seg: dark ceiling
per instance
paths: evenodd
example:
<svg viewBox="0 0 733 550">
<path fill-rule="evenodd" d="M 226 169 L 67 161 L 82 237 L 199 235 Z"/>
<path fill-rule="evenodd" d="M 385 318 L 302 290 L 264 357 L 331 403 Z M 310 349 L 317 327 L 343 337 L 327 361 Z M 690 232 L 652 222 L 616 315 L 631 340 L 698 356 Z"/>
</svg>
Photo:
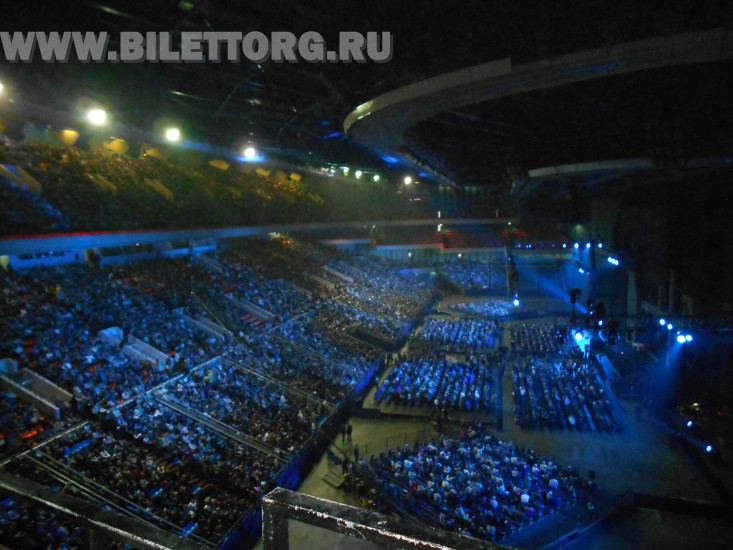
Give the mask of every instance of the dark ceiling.
<svg viewBox="0 0 733 550">
<path fill-rule="evenodd" d="M 501 184 L 503 175 L 510 169 L 518 176 L 532 169 L 561 165 L 619 159 L 650 158 L 658 165 L 684 167 L 693 158 L 717 158 L 733 154 L 733 105 L 730 100 L 730 76 L 733 72 L 733 61 L 655 70 L 603 78 L 540 91 L 521 94 L 442 113 L 411 128 L 409 137 L 421 147 L 436 153 L 447 166 L 463 180 L 481 184 Z"/>
<path fill-rule="evenodd" d="M 452 70 L 509 56 L 515 64 L 638 39 L 731 25 L 733 12 L 724 2 L 639 3 L 632 0 L 598 0 L 578 4 L 524 0 L 427 0 L 420 3 L 374 0 L 292 2 L 288 0 L 238 2 L 231 0 L 109 0 L 105 1 L 71 0 L 30 6 L 19 1 L 5 8 L 4 27 L 13 30 L 171 31 L 200 30 L 318 31 L 331 40 L 341 30 L 390 31 L 394 37 L 394 55 L 390 63 L 342 64 L 211 63 L 203 64 L 45 64 L 0 66 L 0 78 L 18 88 L 24 100 L 71 112 L 79 96 L 91 97 L 107 105 L 115 118 L 129 126 L 149 130 L 162 118 L 177 121 L 187 134 L 214 145 L 233 149 L 250 140 L 283 159 L 340 163 L 383 168 L 381 160 L 346 140 L 341 121 L 358 104 L 397 87 Z M 412 128 L 410 139 L 435 152 L 467 181 L 506 189 L 507 173 L 514 176 L 534 167 L 607 159 L 662 155 L 687 156 L 733 154 L 726 80 L 732 64 L 720 63 L 607 78 L 508 98 L 441 114 Z"/>
</svg>

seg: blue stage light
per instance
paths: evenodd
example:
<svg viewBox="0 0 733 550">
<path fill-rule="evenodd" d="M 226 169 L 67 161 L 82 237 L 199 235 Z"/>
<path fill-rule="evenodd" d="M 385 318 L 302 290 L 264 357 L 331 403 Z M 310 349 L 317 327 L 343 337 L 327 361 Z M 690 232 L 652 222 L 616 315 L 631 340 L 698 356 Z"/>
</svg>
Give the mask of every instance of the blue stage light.
<svg viewBox="0 0 733 550">
<path fill-rule="evenodd" d="M 574 248 L 577 249 L 579 248 L 579 243 L 576 242 L 574 245 Z"/>
<path fill-rule="evenodd" d="M 599 320 L 598 323 L 599 326 L 603 326 L 603 320 Z"/>
<path fill-rule="evenodd" d="M 707 453 L 711 453 L 713 449 L 714 448 L 710 445 L 707 445 L 705 449 Z"/>
<path fill-rule="evenodd" d="M 686 424 L 687 427 L 690 428 L 693 426 L 693 422 L 692 420 L 688 420 Z"/>
<path fill-rule="evenodd" d="M 587 243 L 586 244 L 586 248 L 590 248 L 591 247 L 591 243 L 589 242 Z"/>
<path fill-rule="evenodd" d="M 678 335 L 676 339 L 678 343 L 683 344 L 686 342 L 685 336 L 680 334 L 681 335 Z"/>
<path fill-rule="evenodd" d="M 515 298 L 513 301 L 514 306 L 519 306 L 520 303 L 518 299 Z"/>
<path fill-rule="evenodd" d="M 666 324 L 666 320 L 663 318 L 662 317 L 659 321 L 659 323 L 662 327 L 663 326 Z"/>
<path fill-rule="evenodd" d="M 576 332 L 575 337 L 576 341 L 578 342 L 582 341 L 584 337 L 582 332 Z"/>
<path fill-rule="evenodd" d="M 692 336 L 688 334 L 689 335 L 685 335 L 685 338 L 686 342 L 690 342 L 694 339 L 693 338 Z"/>
<path fill-rule="evenodd" d="M 673 325 L 670 323 L 668 324 L 667 325 L 667 330 L 671 331 L 673 329 Z"/>
</svg>

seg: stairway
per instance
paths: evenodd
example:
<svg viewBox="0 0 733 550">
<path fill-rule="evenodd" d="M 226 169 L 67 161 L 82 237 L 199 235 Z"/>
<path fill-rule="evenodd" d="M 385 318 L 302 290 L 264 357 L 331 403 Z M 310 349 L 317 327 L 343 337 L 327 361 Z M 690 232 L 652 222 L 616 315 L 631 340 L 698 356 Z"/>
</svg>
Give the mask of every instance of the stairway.
<svg viewBox="0 0 733 550">
<path fill-rule="evenodd" d="M 324 482 L 334 488 L 340 488 L 343 481 L 342 468 L 340 465 L 336 465 L 329 469 L 329 470 L 323 478 Z"/>
</svg>

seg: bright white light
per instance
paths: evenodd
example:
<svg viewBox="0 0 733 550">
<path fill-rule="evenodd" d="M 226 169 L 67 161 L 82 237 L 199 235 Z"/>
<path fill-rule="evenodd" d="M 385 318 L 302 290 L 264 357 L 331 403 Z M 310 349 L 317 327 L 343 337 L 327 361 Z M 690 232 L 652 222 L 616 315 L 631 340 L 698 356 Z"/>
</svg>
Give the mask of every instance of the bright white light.
<svg viewBox="0 0 733 550">
<path fill-rule="evenodd" d="M 441 211 L 438 211 L 437 216 L 440 220 L 441 217 Z"/>
<path fill-rule="evenodd" d="M 689 428 L 693 426 L 693 422 L 692 420 L 688 420 L 686 424 L 687 427 Z"/>
<path fill-rule="evenodd" d="M 601 244 L 600 241 L 597 245 L 598 248 L 601 249 L 603 248 L 602 242 Z"/>
<path fill-rule="evenodd" d="M 662 327 L 663 326 L 666 324 L 666 320 L 663 318 L 662 317 L 659 321 L 659 323 Z"/>
<path fill-rule="evenodd" d="M 591 247 L 591 243 L 589 241 L 586 245 L 586 247 L 587 249 Z"/>
<path fill-rule="evenodd" d="M 516 307 L 518 307 L 520 303 L 518 299 L 515 298 L 513 301 L 513 305 Z"/>
<path fill-rule="evenodd" d="M 583 336 L 582 332 L 576 332 L 575 336 L 575 340 L 578 342 L 582 341 L 583 340 Z"/>
<path fill-rule="evenodd" d="M 671 331 L 673 329 L 673 325 L 670 323 L 668 324 L 667 325 L 667 329 Z"/>
<path fill-rule="evenodd" d="M 412 182 L 412 178 L 409 176 L 405 176 L 403 181 L 405 185 L 410 185 Z"/>
<path fill-rule="evenodd" d="M 678 343 L 683 344 L 686 342 L 685 336 L 680 334 L 680 335 L 676 336 L 678 337 L 676 338 Z"/>
<path fill-rule="evenodd" d="M 358 179 L 361 178 L 362 174 L 362 172 L 361 170 L 357 170 L 355 173 L 355 177 Z"/>
<path fill-rule="evenodd" d="M 577 249 L 579 248 L 579 244 L 578 243 L 574 243 L 574 248 Z"/>
<path fill-rule="evenodd" d="M 599 320 L 598 323 L 599 326 L 603 326 L 603 320 Z"/>
<path fill-rule="evenodd" d="M 165 136 L 168 141 L 175 142 L 179 140 L 180 138 L 180 130 L 177 128 L 168 128 L 165 132 Z"/>
<path fill-rule="evenodd" d="M 4 86 L 1 82 L 0 84 L 0 94 L 1 94 L 4 88 Z"/>
<path fill-rule="evenodd" d="M 257 150 L 253 147 L 250 146 L 246 148 L 245 149 L 243 153 L 245 159 L 250 160 L 254 159 L 257 155 Z"/>
<path fill-rule="evenodd" d="M 688 334 L 689 335 L 685 335 L 685 338 L 686 342 L 691 342 L 693 338 L 692 337 L 692 336 Z"/>
<path fill-rule="evenodd" d="M 372 179 L 373 179 L 374 182 L 378 182 L 380 180 L 380 176 L 377 174 L 375 174 Z"/>
<path fill-rule="evenodd" d="M 457 259 L 461 259 L 462 257 L 462 253 L 458 253 L 457 257 L 459 258 Z"/>
<path fill-rule="evenodd" d="M 566 242 L 565 244 L 564 242 L 562 245 L 562 248 L 566 248 L 567 246 Z"/>
<path fill-rule="evenodd" d="M 585 272 L 583 268 L 580 268 L 578 269 L 579 273 L 584 274 Z"/>
<path fill-rule="evenodd" d="M 710 445 L 707 445 L 705 449 L 707 453 L 711 453 L 713 449 L 714 448 Z"/>
<path fill-rule="evenodd" d="M 91 124 L 99 126 L 105 124 L 107 117 L 106 113 L 103 109 L 96 108 L 90 109 L 87 113 L 87 119 Z"/>
<path fill-rule="evenodd" d="M 344 175 L 348 175 L 349 171 L 349 167 L 347 166 L 346 166 L 342 168 Z"/>
</svg>

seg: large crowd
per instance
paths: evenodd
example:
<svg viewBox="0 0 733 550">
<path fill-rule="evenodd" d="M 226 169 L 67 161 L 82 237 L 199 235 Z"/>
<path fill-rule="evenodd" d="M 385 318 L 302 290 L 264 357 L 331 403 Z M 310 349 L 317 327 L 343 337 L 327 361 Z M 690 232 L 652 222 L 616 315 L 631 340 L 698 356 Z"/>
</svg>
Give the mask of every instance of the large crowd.
<svg viewBox="0 0 733 550">
<path fill-rule="evenodd" d="M 2 273 L 0 354 L 49 379 L 72 395 L 70 403 L 60 403 L 61 417 L 52 420 L 8 393 L 0 415 L 3 455 L 35 447 L 34 455 L 76 478 L 81 485 L 91 484 L 120 509 L 178 533 L 217 543 L 273 484 L 281 469 L 322 427 L 328 416 L 359 384 L 378 360 L 381 350 L 359 339 L 354 329 L 377 330 L 363 320 L 399 311 L 404 322 L 430 294 L 422 287 L 416 297 L 399 295 L 390 308 L 375 312 L 368 302 L 338 298 L 349 295 L 345 286 L 338 293 L 307 290 L 293 283 L 303 268 L 317 270 L 332 256 L 308 244 L 279 242 L 261 241 L 265 254 L 248 244 L 205 258 L 160 259 L 107 266 L 80 264 Z M 397 280 L 403 293 L 412 288 L 394 266 L 365 262 L 365 272 L 377 273 L 381 282 L 363 293 L 371 300 Z M 238 303 L 255 304 L 275 317 L 270 322 L 253 326 Z M 149 346 L 156 353 L 144 357 L 125 350 L 137 346 Z M 46 436 L 79 424 L 63 437 L 45 443 Z M 40 527 L 48 525 L 42 513 L 35 520 Z M 73 530 L 65 526 L 68 542 L 74 541 Z M 197 320 L 222 331 L 207 330 Z M 20 514 L 16 506 L 7 514 Z"/>
<path fill-rule="evenodd" d="M 375 401 L 390 404 L 399 404 L 411 406 L 426 406 L 448 411 L 480 411 L 488 413 L 494 412 L 496 395 L 493 364 L 485 355 L 469 356 L 465 359 L 449 358 L 442 352 L 433 352 L 426 355 L 400 355 L 389 374 L 376 390 Z"/>
<path fill-rule="evenodd" d="M 464 260 L 456 262 L 441 264 L 437 267 L 441 273 L 467 292 L 487 292 L 490 288 L 499 289 L 506 285 L 506 277 L 503 269 L 498 268 L 495 266 L 490 266 L 485 262 Z"/>
<path fill-rule="evenodd" d="M 500 319 L 528 312 L 528 310 L 520 304 L 515 306 L 513 300 L 494 298 L 492 299 L 484 299 L 472 302 L 463 302 L 452 304 L 448 307 L 452 310 L 465 314 L 481 316 L 487 317 L 493 319 Z"/>
<path fill-rule="evenodd" d="M 345 401 L 384 353 L 361 337 L 366 333 L 385 340 L 396 340 L 424 310 L 434 294 L 428 283 L 400 264 L 359 257 L 343 258 L 311 244 L 282 240 L 250 243 L 201 258 L 160 259 L 108 266 L 82 264 L 1 273 L 0 307 L 2 330 L 0 354 L 60 385 L 73 396 L 69 403 L 59 403 L 60 418 L 50 418 L 8 393 L 0 410 L 0 451 L 5 455 L 32 448 L 35 460 L 59 469 L 83 486 L 87 484 L 119 509 L 180 534 L 217 544 L 275 483 L 286 464 L 318 434 L 335 408 Z M 379 469 L 390 474 L 395 490 L 409 489 L 403 497 L 444 527 L 495 541 L 527 522 L 573 502 L 574 477 L 509 444 L 476 435 L 470 439 L 399 450 L 399 468 L 394 454 L 380 458 Z M 412 340 L 410 353 L 394 354 L 392 369 L 374 397 L 379 402 L 446 410 L 491 413 L 496 408 L 496 379 L 501 353 L 499 325 L 492 318 L 430 318 Z M 518 323 L 509 330 L 509 343 L 518 423 L 523 427 L 559 427 L 612 431 L 618 428 L 602 380 L 593 368 L 568 352 L 552 327 Z M 15 501 L 5 501 L 1 510 L 13 530 L 0 531 L 3 540 L 17 540 L 18 517 L 28 522 L 24 532 L 52 528 L 65 543 L 49 540 L 44 547 L 74 543 L 78 530 L 49 513 L 30 513 Z M 274 318 L 254 325 L 239 303 L 256 305 Z M 320 273 L 333 287 L 308 286 L 304 272 Z M 125 351 L 137 345 L 148 345 L 159 353 L 147 358 Z M 11 460 L 10 470 L 23 474 L 27 458 Z M 65 428 L 73 428 L 58 439 L 44 440 Z M 108 339 L 110 327 L 119 328 L 117 341 Z M 222 329 L 206 330 L 196 319 Z M 405 467 L 406 463 L 425 462 L 420 468 Z"/>
<path fill-rule="evenodd" d="M 544 360 L 540 358 L 518 359 L 512 369 L 516 423 L 523 428 L 539 428 L 605 432 L 614 432 L 620 429 L 614 415 L 613 408 L 597 370 L 592 363 L 585 363 L 573 358 L 564 359 L 558 362 Z"/>
<path fill-rule="evenodd" d="M 386 490 L 405 505 L 411 513 L 429 524 L 485 540 L 496 541 L 542 517 L 582 503 L 586 499 L 583 480 L 572 467 L 564 467 L 508 442 L 471 431 L 459 439 L 447 438 L 440 441 L 427 442 L 388 451 L 370 459 L 369 466 L 383 482 Z"/>
<path fill-rule="evenodd" d="M 425 321 L 417 336 L 413 338 L 412 343 L 416 349 L 439 349 L 448 351 L 452 353 L 470 353 L 489 352 L 499 346 L 499 329 L 496 321 L 479 319 L 454 319 L 433 317 Z"/>
<path fill-rule="evenodd" d="M 513 365 L 512 369 L 515 416 L 518 426 L 528 429 L 538 428 L 606 432 L 618 432 L 620 428 L 614 414 L 614 408 L 606 392 L 606 385 L 594 362 L 573 343 L 569 343 L 553 326 L 523 323 L 511 326 L 510 339 Z"/>
</svg>

